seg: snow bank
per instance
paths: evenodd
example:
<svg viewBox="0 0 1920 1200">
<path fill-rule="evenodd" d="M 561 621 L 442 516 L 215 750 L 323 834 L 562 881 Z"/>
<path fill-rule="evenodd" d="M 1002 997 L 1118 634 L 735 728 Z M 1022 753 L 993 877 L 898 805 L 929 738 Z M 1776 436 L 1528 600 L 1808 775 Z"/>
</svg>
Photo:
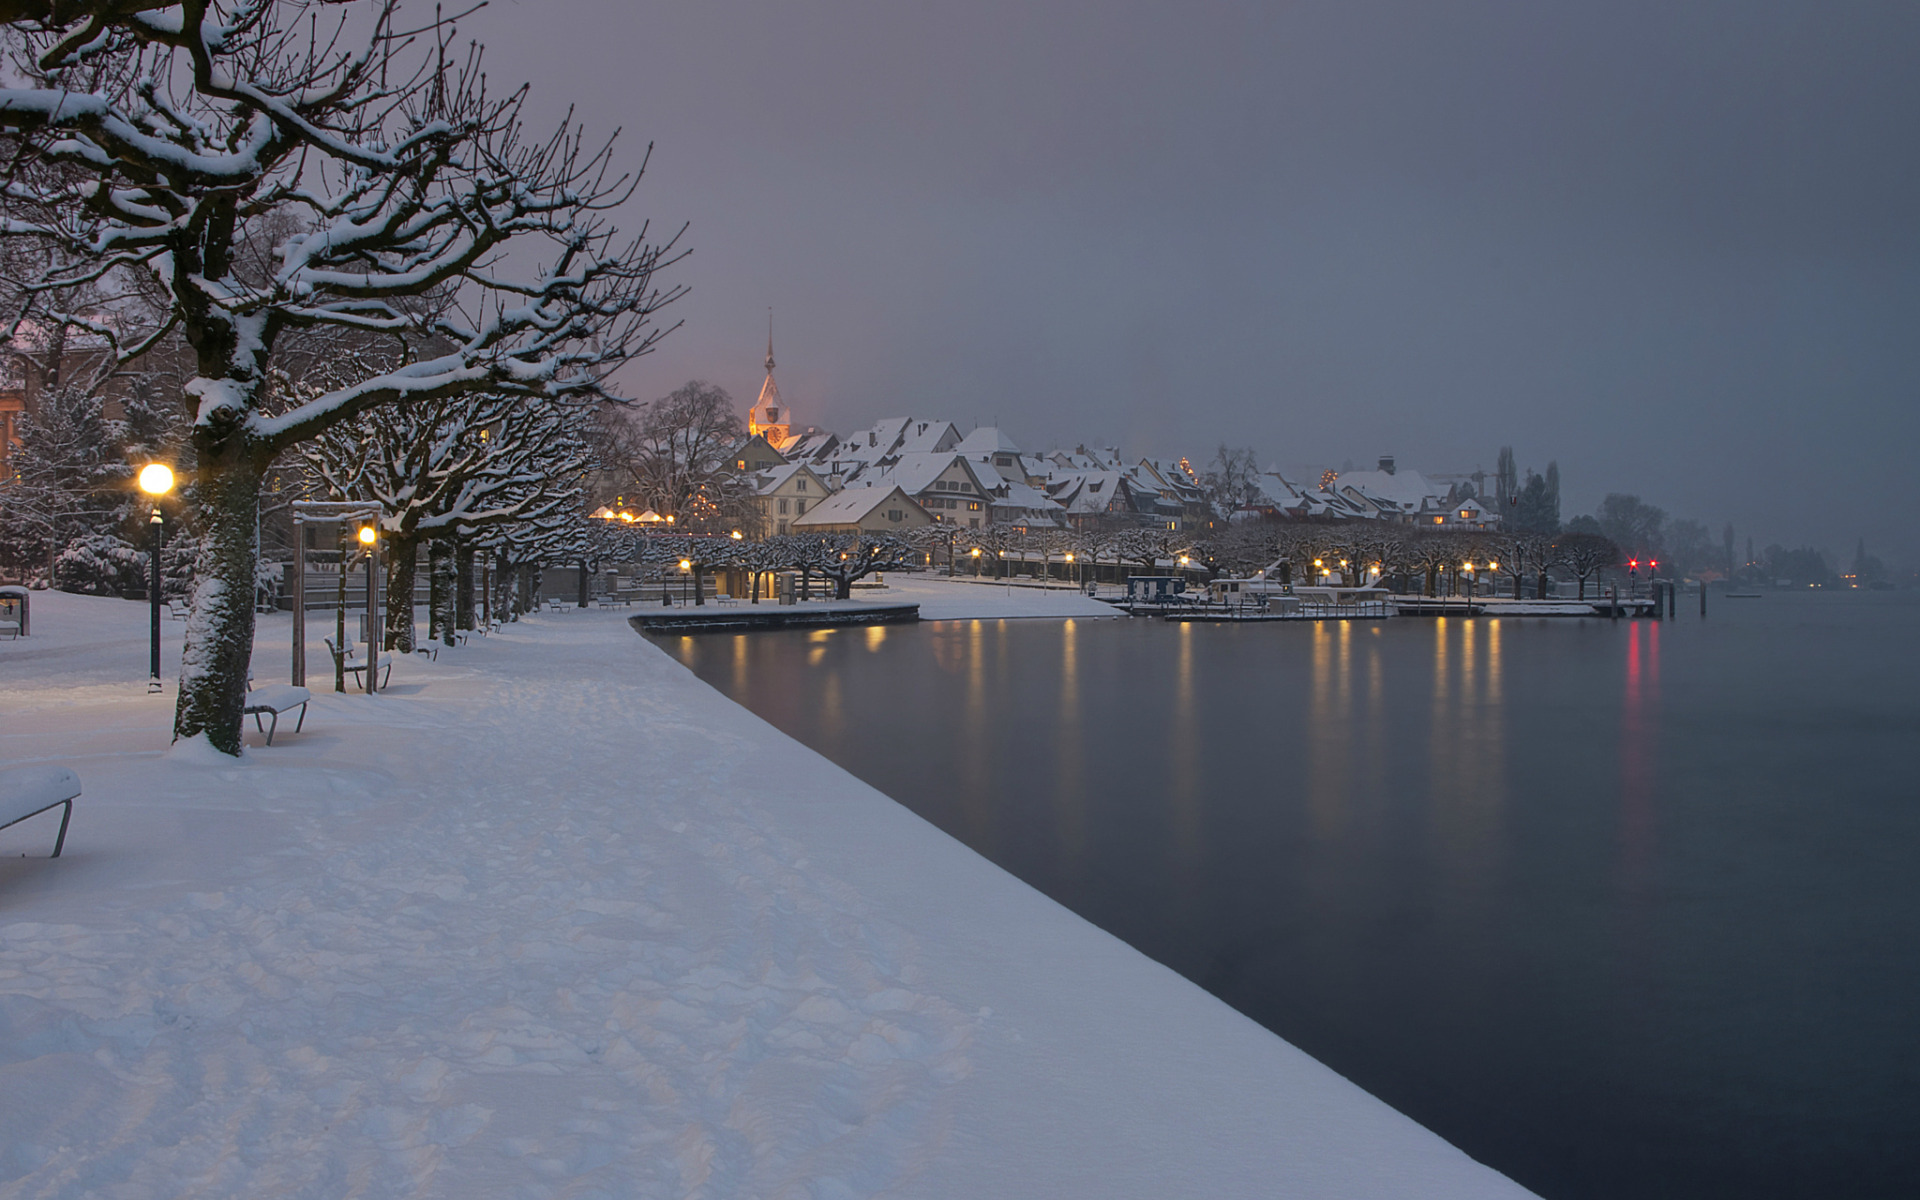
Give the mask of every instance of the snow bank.
<svg viewBox="0 0 1920 1200">
<path fill-rule="evenodd" d="M 873 589 L 856 587 L 854 595 L 858 600 L 918 602 L 923 620 L 1023 618 L 1112 618 L 1125 616 L 1112 606 L 1090 598 L 1072 587 L 1045 588 L 1018 584 L 1008 585 L 947 578 L 932 574 L 895 574 L 885 576 L 886 588 Z"/>
<path fill-rule="evenodd" d="M 1186 982 L 1042 897 L 713 692 L 626 627 L 621 611 L 540 616 L 429 661 L 403 658 L 382 696 L 317 690 L 305 730 L 234 761 L 165 753 L 173 696 L 144 694 L 144 608 L 123 602 L 41 594 L 32 639 L 0 644 L 0 761 L 71 765 L 85 783 L 63 859 L 48 860 L 36 819 L 0 833 L 0 1192 L 40 1196 L 609 1196 L 1518 1197 L 1526 1194 Z M 263 683 L 284 677 L 288 619 L 265 617 L 255 667 Z"/>
</svg>

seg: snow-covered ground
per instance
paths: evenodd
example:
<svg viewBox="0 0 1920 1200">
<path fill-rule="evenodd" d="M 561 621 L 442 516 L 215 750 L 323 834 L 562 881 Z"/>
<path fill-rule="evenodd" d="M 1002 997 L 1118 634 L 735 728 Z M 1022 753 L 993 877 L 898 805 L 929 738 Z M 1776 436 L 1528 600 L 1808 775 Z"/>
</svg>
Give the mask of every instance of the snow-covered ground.
<svg viewBox="0 0 1920 1200">
<path fill-rule="evenodd" d="M 541 615 L 429 661 L 401 660 L 385 695 L 318 693 L 305 728 L 236 761 L 166 745 L 173 694 L 145 695 L 145 608 L 132 603 L 37 593 L 32 639 L 0 643 L 0 761 L 72 765 L 85 783 L 62 859 L 48 860 L 57 814 L 0 832 L 0 1195 L 42 1197 L 537 1197 L 1519 1197 L 1527 1194 L 1194 987 L 1034 892 L 712 691 L 627 628 L 622 610 Z M 265 617 L 254 665 L 262 681 L 286 678 L 287 617 Z"/>
<path fill-rule="evenodd" d="M 1014 618 L 1125 617 L 1113 606 L 1090 598 L 1072 587 L 1045 588 L 1019 585 L 1000 585 L 963 579 L 950 580 L 935 574 L 892 574 L 885 576 L 885 588 L 855 587 L 854 598 L 879 602 L 912 602 L 920 604 L 920 616 L 925 620 Z"/>
</svg>

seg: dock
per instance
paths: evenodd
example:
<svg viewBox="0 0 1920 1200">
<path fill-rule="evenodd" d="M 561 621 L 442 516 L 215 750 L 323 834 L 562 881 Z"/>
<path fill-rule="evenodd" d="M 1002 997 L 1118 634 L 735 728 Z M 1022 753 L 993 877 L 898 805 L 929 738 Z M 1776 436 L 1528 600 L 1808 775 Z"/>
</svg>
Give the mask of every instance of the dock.
<svg viewBox="0 0 1920 1200">
<path fill-rule="evenodd" d="M 790 605 L 767 604 L 753 606 L 723 605 L 664 607 L 645 611 L 627 619 L 639 633 L 716 633 L 772 629 L 817 628 L 908 623 L 919 621 L 918 603 L 873 603 L 841 601 Z"/>
</svg>

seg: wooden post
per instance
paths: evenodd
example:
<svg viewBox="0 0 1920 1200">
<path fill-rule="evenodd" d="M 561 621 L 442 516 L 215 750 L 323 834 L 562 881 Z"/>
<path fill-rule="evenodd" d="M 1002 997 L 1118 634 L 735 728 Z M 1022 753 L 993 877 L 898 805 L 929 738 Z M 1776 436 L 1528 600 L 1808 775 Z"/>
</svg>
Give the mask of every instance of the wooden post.
<svg viewBox="0 0 1920 1200">
<path fill-rule="evenodd" d="M 1707 581 L 1702 579 L 1700 589 L 1700 616 L 1704 618 L 1707 614 Z"/>
</svg>

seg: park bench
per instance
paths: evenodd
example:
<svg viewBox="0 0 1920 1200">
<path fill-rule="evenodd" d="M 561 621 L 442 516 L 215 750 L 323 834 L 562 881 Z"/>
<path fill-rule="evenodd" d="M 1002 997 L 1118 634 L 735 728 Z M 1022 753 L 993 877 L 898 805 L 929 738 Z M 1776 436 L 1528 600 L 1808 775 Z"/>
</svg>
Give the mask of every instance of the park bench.
<svg viewBox="0 0 1920 1200">
<path fill-rule="evenodd" d="M 364 691 L 367 666 L 365 661 L 359 659 L 357 646 L 349 643 L 343 652 L 329 636 L 323 640 L 334 658 L 337 668 L 346 675 L 357 676 Z M 382 668 L 379 678 L 379 687 L 384 688 L 390 678 L 392 663 L 391 658 L 381 664 Z"/>
<path fill-rule="evenodd" d="M 52 857 L 60 857 L 72 812 L 72 800 L 82 793 L 77 775 L 71 769 L 55 766 L 32 766 L 0 771 L 0 828 L 7 827 L 64 804 L 65 808 Z"/>
<path fill-rule="evenodd" d="M 19 622 L 11 619 L 0 618 L 0 635 L 9 638 L 18 638 L 20 629 Z"/>
<path fill-rule="evenodd" d="M 183 621 L 187 620 L 189 613 L 189 605 L 184 602 L 172 600 L 164 601 L 165 613 L 169 619 Z"/>
<path fill-rule="evenodd" d="M 271 746 L 279 715 L 298 709 L 295 732 L 300 733 L 311 694 L 308 688 L 292 685 L 270 685 L 251 689 L 246 694 L 243 712 L 256 718 L 256 728 L 266 733 L 266 745 Z M 262 717 L 271 716 L 272 724 L 262 729 Z"/>
</svg>

